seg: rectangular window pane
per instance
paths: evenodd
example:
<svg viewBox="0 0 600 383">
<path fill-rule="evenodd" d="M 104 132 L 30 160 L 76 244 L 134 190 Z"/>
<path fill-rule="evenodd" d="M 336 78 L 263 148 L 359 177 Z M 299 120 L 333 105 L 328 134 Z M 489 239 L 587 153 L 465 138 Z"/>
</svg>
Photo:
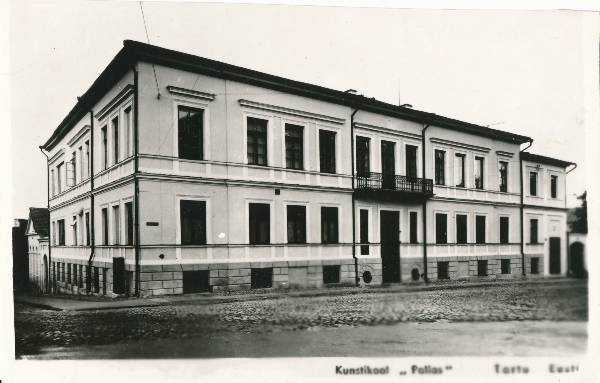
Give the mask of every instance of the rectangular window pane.
<svg viewBox="0 0 600 383">
<path fill-rule="evenodd" d="M 505 244 L 509 243 L 509 218 L 507 217 L 500 217 L 500 243 Z"/>
<path fill-rule="evenodd" d="M 249 117 L 247 119 L 247 158 L 248 164 L 266 166 L 267 164 L 267 130 L 268 120 Z"/>
<path fill-rule="evenodd" d="M 118 117 L 112 120 L 113 134 L 113 163 L 115 164 L 119 162 L 119 122 Z"/>
<path fill-rule="evenodd" d="M 417 146 L 410 145 L 406 145 L 406 177 L 417 178 Z"/>
<path fill-rule="evenodd" d="M 551 175 L 551 198 L 557 198 L 557 179 L 558 177 L 554 175 Z"/>
<path fill-rule="evenodd" d="M 458 187 L 464 187 L 465 185 L 465 156 L 466 155 L 457 153 L 458 154 L 455 154 L 455 185 Z"/>
<path fill-rule="evenodd" d="M 101 154 L 102 169 L 106 169 L 108 164 L 108 145 L 107 138 L 108 140 L 107 133 L 107 126 L 105 126 L 101 128 L 101 140 L 102 149 Z"/>
<path fill-rule="evenodd" d="M 359 216 L 359 228 L 360 228 L 359 232 L 360 238 L 359 240 L 361 244 L 369 244 L 369 239 L 368 235 L 369 231 L 369 224 L 368 220 L 369 216 L 369 211 L 366 209 L 360 209 Z M 369 255 L 369 245 L 361 245 L 360 250 L 361 255 Z"/>
<path fill-rule="evenodd" d="M 126 225 L 126 245 L 133 245 L 133 232 L 134 228 L 133 221 L 133 206 L 132 202 L 129 202 L 125 203 Z"/>
<path fill-rule="evenodd" d="M 73 216 L 72 233 L 73 237 L 72 241 L 73 245 L 77 246 L 78 244 L 78 228 L 77 217 L 75 216 Z"/>
<path fill-rule="evenodd" d="M 319 130 L 319 143 L 320 165 L 320 171 L 326 173 L 330 173 L 334 174 L 336 171 L 335 149 L 335 145 L 336 133 L 331 131 L 325 130 Z"/>
<path fill-rule="evenodd" d="M 435 185 L 445 185 L 445 152 L 441 150 L 435 150 Z"/>
<path fill-rule="evenodd" d="M 89 141 L 86 141 L 85 144 L 85 153 L 86 171 L 85 175 L 87 179 L 90 176 L 91 172 L 90 152 L 90 148 Z"/>
<path fill-rule="evenodd" d="M 270 205 L 262 203 L 249 203 L 249 240 L 250 244 L 270 244 Z"/>
<path fill-rule="evenodd" d="M 113 244 L 120 244 L 120 208 L 117 204 L 117 206 L 113 206 Z"/>
<path fill-rule="evenodd" d="M 533 196 L 537 196 L 537 173 L 535 172 L 530 172 L 530 195 Z"/>
<path fill-rule="evenodd" d="M 108 226 L 108 209 L 104 207 L 101 211 L 102 227 L 102 244 L 104 245 L 108 245 L 109 231 Z"/>
<path fill-rule="evenodd" d="M 88 247 L 90 244 L 90 214 L 91 213 L 87 212 L 85 214 L 85 231 L 86 229 L 85 236 L 85 243 Z"/>
<path fill-rule="evenodd" d="M 475 157 L 475 188 L 479 189 L 483 189 L 484 185 L 484 158 L 482 157 Z"/>
<path fill-rule="evenodd" d="M 535 244 L 539 243 L 538 242 L 538 219 L 531 219 L 530 222 L 530 243 Z"/>
<path fill-rule="evenodd" d="M 180 202 L 180 216 L 181 238 L 181 244 L 186 245 L 202 245 L 206 244 L 206 201 L 182 200 Z"/>
<path fill-rule="evenodd" d="M 58 245 L 63 246 L 65 245 L 65 221 L 61 219 L 57 221 L 58 225 Z"/>
<path fill-rule="evenodd" d="M 462 244 L 466 244 L 467 242 L 467 215 L 466 215 L 458 214 L 460 215 L 456 215 L 456 243 Z"/>
<path fill-rule="evenodd" d="M 303 127 L 298 125 L 286 124 L 285 127 L 285 138 L 286 160 L 286 168 L 302 170 L 303 168 Z"/>
<path fill-rule="evenodd" d="M 487 243 L 486 242 L 486 218 L 487 217 L 478 215 L 477 217 L 476 215 L 476 243 L 481 244 Z"/>
<path fill-rule="evenodd" d="M 439 244 L 446 244 L 447 242 L 447 215 L 442 213 L 436 213 L 436 243 Z"/>
<path fill-rule="evenodd" d="M 417 212 L 410 212 L 410 243 L 414 243 L 412 244 L 418 243 L 417 228 L 418 230 L 417 224 L 418 226 L 417 219 Z"/>
<path fill-rule="evenodd" d="M 370 139 L 366 137 L 356 136 L 356 170 L 357 176 L 362 177 L 368 177 L 370 170 L 370 152 L 369 154 L 370 146 Z"/>
<path fill-rule="evenodd" d="M 501 192 L 507 192 L 508 190 L 508 184 L 507 186 L 508 180 L 508 162 L 503 161 L 499 161 L 499 188 Z"/>
<path fill-rule="evenodd" d="M 321 207 L 321 231 L 322 243 L 339 243 L 338 232 L 338 207 Z"/>
<path fill-rule="evenodd" d="M 203 109 L 194 108 L 180 105 L 178 108 L 178 157 L 183 159 L 196 160 L 203 160 Z"/>
<path fill-rule="evenodd" d="M 287 205 L 287 225 L 288 243 L 295 243 L 299 244 L 306 243 L 306 206 L 291 205 Z"/>
<path fill-rule="evenodd" d="M 132 154 L 132 139 L 133 135 L 132 132 L 131 107 L 124 109 L 124 136 L 125 143 L 124 141 L 124 146 L 126 157 L 130 157 Z"/>
<path fill-rule="evenodd" d="M 62 192 L 62 185 L 63 187 L 62 181 L 64 164 L 62 161 L 61 163 L 57 165 L 57 192 L 60 193 Z"/>
</svg>

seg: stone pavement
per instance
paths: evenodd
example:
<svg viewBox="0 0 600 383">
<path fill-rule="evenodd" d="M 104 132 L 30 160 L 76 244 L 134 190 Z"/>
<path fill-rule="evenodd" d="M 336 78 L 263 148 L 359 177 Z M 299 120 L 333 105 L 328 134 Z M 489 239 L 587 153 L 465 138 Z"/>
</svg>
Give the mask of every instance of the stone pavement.
<svg viewBox="0 0 600 383">
<path fill-rule="evenodd" d="M 312 297 L 360 294 L 442 290 L 518 284 L 553 283 L 571 283 L 573 279 L 561 277 L 545 277 L 547 278 L 498 280 L 451 281 L 411 284 L 394 284 L 386 286 L 366 287 L 344 287 L 313 289 L 281 290 L 268 289 L 262 290 L 237 291 L 230 293 L 202 293 L 144 298 L 118 298 L 59 295 L 33 295 L 19 294 L 14 297 L 14 302 L 44 309 L 60 311 L 78 311 L 101 310 L 142 307 L 151 307 L 183 303 L 208 304 L 273 299 L 284 297 Z"/>
</svg>

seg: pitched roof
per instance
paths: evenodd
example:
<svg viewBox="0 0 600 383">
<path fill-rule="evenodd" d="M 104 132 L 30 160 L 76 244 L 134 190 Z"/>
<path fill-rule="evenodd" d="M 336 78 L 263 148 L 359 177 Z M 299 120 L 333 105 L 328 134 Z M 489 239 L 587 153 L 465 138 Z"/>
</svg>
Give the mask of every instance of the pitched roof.
<svg viewBox="0 0 600 383">
<path fill-rule="evenodd" d="M 49 232 L 49 213 L 47 208 L 37 208 L 31 207 L 29 210 L 29 219 L 32 225 L 35 232 L 41 237 L 47 237 Z"/>
<path fill-rule="evenodd" d="M 147 62 L 219 78 L 231 80 L 346 106 L 421 123 L 434 125 L 463 132 L 519 144 L 531 141 L 529 137 L 466 122 L 430 113 L 383 102 L 378 100 L 307 83 L 297 81 L 197 56 L 131 40 L 125 40 L 123 47 L 94 82 L 55 130 L 43 147 L 48 150 L 52 149 L 58 142 L 92 107 L 137 61 Z"/>
<path fill-rule="evenodd" d="M 525 160 L 538 163 L 565 168 L 571 165 L 576 165 L 575 163 L 562 160 L 550 157 L 535 154 L 527 152 L 522 152 L 522 159 Z"/>
</svg>

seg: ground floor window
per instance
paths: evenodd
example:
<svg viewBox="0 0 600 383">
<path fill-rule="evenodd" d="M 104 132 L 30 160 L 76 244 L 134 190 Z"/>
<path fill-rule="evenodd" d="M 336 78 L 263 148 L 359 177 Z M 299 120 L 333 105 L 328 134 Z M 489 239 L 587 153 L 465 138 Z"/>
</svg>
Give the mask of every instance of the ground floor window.
<svg viewBox="0 0 600 383">
<path fill-rule="evenodd" d="M 339 283 L 340 281 L 340 265 L 329 265 L 327 266 L 323 266 L 323 283 L 326 284 Z"/>
<path fill-rule="evenodd" d="M 504 274 L 509 274 L 511 273 L 510 264 L 510 259 L 502 259 L 501 262 L 501 273 Z"/>
<path fill-rule="evenodd" d="M 437 262 L 437 278 L 441 280 L 448 279 L 449 279 L 449 263 L 448 261 L 445 261 L 441 262 Z"/>
<path fill-rule="evenodd" d="M 94 293 L 99 293 L 100 291 L 100 278 L 99 272 L 100 274 L 100 268 L 96 267 L 93 267 L 93 281 Z"/>
<path fill-rule="evenodd" d="M 488 261 L 486 260 L 478 260 L 477 263 L 478 276 L 487 276 L 487 269 Z"/>
<path fill-rule="evenodd" d="M 71 278 L 71 264 L 69 264 L 71 263 L 67 264 L 67 283 L 72 283 Z"/>
<path fill-rule="evenodd" d="M 207 292 L 210 290 L 209 277 L 209 270 L 200 270 L 196 271 L 183 271 L 183 294 L 188 293 Z"/>
<path fill-rule="evenodd" d="M 273 268 L 251 268 L 251 289 L 268 288 L 272 287 L 272 280 Z"/>
<path fill-rule="evenodd" d="M 79 265 L 78 268 L 79 269 L 78 274 L 79 275 L 78 284 L 79 287 L 82 288 L 84 287 L 83 278 L 84 278 L 83 273 L 83 265 Z"/>
<path fill-rule="evenodd" d="M 530 259 L 531 274 L 539 274 L 539 259 L 538 257 L 534 257 Z"/>
</svg>

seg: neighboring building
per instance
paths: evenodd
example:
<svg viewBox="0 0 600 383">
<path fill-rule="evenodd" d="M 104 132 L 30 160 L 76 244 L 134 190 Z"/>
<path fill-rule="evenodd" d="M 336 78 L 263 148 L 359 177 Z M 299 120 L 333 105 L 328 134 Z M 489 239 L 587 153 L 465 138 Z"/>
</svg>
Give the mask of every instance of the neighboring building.
<svg viewBox="0 0 600 383">
<path fill-rule="evenodd" d="M 15 219 L 12 229 L 12 243 L 13 265 L 13 290 L 17 292 L 27 291 L 28 269 L 28 253 L 26 232 L 27 224 L 27 219 Z"/>
<path fill-rule="evenodd" d="M 569 232 L 567 233 L 569 249 L 568 254 L 568 274 L 577 277 L 587 277 L 588 263 L 586 251 L 587 247 L 587 211 L 586 192 L 583 195 L 579 197 L 583 201 L 582 206 L 572 209 L 567 212 L 567 221 L 569 228 Z"/>
<path fill-rule="evenodd" d="M 30 287 L 33 291 L 44 292 L 48 292 L 50 287 L 49 280 L 49 256 L 48 241 L 49 229 L 48 225 L 49 219 L 49 213 L 47 208 L 30 208 L 26 234 L 27 238 L 28 254 L 28 278 Z"/>
<path fill-rule="evenodd" d="M 553 223 L 554 212 L 562 217 L 556 232 L 548 230 L 538 235 L 539 242 L 548 234 L 565 237 L 564 207 L 549 199 L 521 202 L 520 145 L 531 142 L 531 138 L 382 102 L 354 94 L 303 83 L 133 41 L 126 41 L 122 49 L 62 122 L 43 147 L 49 154 L 52 258 L 49 274 L 57 291 L 78 293 L 159 295 L 211 290 L 347 284 L 372 284 L 465 278 L 502 278 L 531 273 L 530 258 L 539 254 L 538 273 L 547 273 L 547 247 L 522 244 L 521 210 L 529 219 L 542 212 L 538 227 Z M 559 178 L 561 198 L 564 202 L 565 168 L 553 167 Z M 544 157 L 530 158 L 522 167 L 541 165 Z M 539 190 L 549 188 L 550 179 L 539 177 Z M 528 255 L 525 271 L 521 259 Z"/>
</svg>

